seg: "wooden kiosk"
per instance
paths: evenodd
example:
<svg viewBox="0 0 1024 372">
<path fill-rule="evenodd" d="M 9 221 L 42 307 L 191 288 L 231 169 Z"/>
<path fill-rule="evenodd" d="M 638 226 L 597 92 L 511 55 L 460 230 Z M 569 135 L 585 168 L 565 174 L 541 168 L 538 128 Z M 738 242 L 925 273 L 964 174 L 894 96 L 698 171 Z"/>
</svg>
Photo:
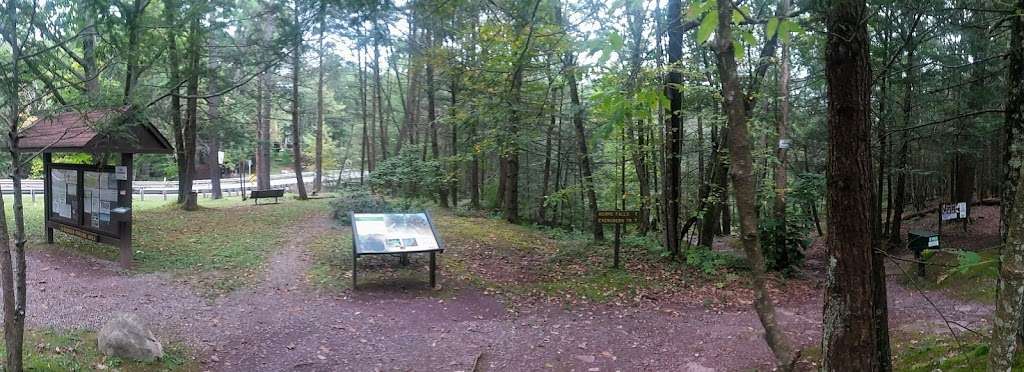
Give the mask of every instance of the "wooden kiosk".
<svg viewBox="0 0 1024 372">
<path fill-rule="evenodd" d="M 122 267 L 130 267 L 132 260 L 132 203 L 133 155 L 137 153 L 173 153 L 173 148 L 164 136 L 149 122 L 135 119 L 128 107 L 87 112 L 70 112 L 39 119 L 21 133 L 16 140 L 15 150 L 24 153 L 41 153 L 44 167 L 44 216 L 47 243 L 54 243 L 53 229 L 87 240 L 113 245 L 120 248 L 119 262 Z M 116 165 L 100 164 L 71 164 L 53 163 L 53 153 L 89 153 L 101 158 L 105 155 L 120 154 Z M 107 128 L 114 134 L 101 134 L 98 128 Z"/>
</svg>

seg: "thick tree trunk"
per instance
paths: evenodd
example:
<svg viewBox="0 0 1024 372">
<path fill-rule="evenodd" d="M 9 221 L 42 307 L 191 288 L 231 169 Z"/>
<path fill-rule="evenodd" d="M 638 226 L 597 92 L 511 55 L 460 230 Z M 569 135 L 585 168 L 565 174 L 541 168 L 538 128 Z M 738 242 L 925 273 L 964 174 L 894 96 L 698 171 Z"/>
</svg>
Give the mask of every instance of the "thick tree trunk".
<svg viewBox="0 0 1024 372">
<path fill-rule="evenodd" d="M 683 82 L 681 70 L 682 52 L 683 35 L 682 22 L 683 12 L 681 0 L 670 0 L 668 4 L 668 30 L 669 38 L 668 53 L 670 66 L 665 83 L 666 95 L 669 101 L 668 114 L 665 130 L 665 139 L 666 147 L 663 191 L 665 207 L 664 226 L 664 238 L 666 247 L 673 257 L 677 257 L 681 255 L 680 217 L 682 126 L 682 109 L 683 93 L 681 86 Z"/>
<path fill-rule="evenodd" d="M 96 100 L 99 98 L 100 90 L 100 80 L 98 75 L 96 51 L 95 52 L 97 34 L 96 27 L 97 12 L 95 4 L 91 2 L 81 2 L 82 10 L 85 17 L 86 26 L 82 33 L 83 65 L 84 75 L 86 78 L 85 84 L 87 97 L 92 101 L 91 104 L 97 104 Z"/>
<path fill-rule="evenodd" d="M 302 52 L 303 32 L 300 30 L 295 32 L 292 49 L 292 89 L 291 112 L 293 162 L 293 166 L 297 184 L 296 188 L 298 195 L 298 199 L 303 200 L 307 199 L 307 195 L 303 178 L 302 153 L 301 134 L 300 129 L 300 100 L 299 89 L 300 75 L 302 71 L 302 61 L 301 63 Z M 294 21 L 297 27 L 300 23 L 299 4 L 296 0 L 294 12 Z"/>
<path fill-rule="evenodd" d="M 198 102 L 200 67 L 200 56 L 201 34 L 199 16 L 198 14 L 190 22 L 188 41 L 189 67 L 189 77 L 186 90 L 188 97 L 186 101 L 186 121 L 183 129 L 184 161 L 185 173 L 179 177 L 179 183 L 184 184 L 181 188 L 185 198 L 184 209 L 191 211 L 198 209 L 195 198 L 188 197 L 193 190 L 193 182 L 195 178 L 195 169 L 197 146 L 198 112 Z"/>
<path fill-rule="evenodd" d="M 522 125 L 522 113 L 524 109 L 522 99 L 522 87 L 535 31 L 534 23 L 541 0 L 536 0 L 530 7 L 528 3 L 520 4 L 519 13 L 516 29 L 516 35 L 521 34 L 525 28 L 527 33 L 522 48 L 512 68 L 510 94 L 510 109 L 509 122 L 506 129 L 509 142 L 500 156 L 503 161 L 502 174 L 504 192 L 501 194 L 503 214 L 508 222 L 519 223 L 518 195 L 519 191 L 518 183 L 519 175 L 519 157 L 521 150 L 519 132 Z"/>
<path fill-rule="evenodd" d="M 775 310 L 766 286 L 765 264 L 758 232 L 758 217 L 751 148 L 744 98 L 737 73 L 731 27 L 733 10 L 732 1 L 720 1 L 718 5 L 719 23 L 716 38 L 719 77 L 722 83 L 722 94 L 729 130 L 728 138 L 730 159 L 732 164 L 730 172 L 735 192 L 735 198 L 740 217 L 741 241 L 751 269 L 751 277 L 755 296 L 754 307 L 765 330 L 765 338 L 768 345 L 775 355 L 779 369 L 790 370 L 797 359 L 791 342 L 777 323 Z"/>
<path fill-rule="evenodd" d="M 877 284 L 875 262 L 872 214 L 872 188 L 870 99 L 872 78 L 870 69 L 869 40 L 864 20 L 868 15 L 864 0 L 842 0 L 831 3 L 826 15 L 828 38 L 826 61 L 829 141 L 828 172 L 828 234 L 826 280 L 823 328 L 823 371 L 841 370 L 876 371 L 883 370 L 878 357 L 878 327 L 888 327 L 877 315 L 875 288 Z"/>
<path fill-rule="evenodd" d="M 259 81 L 260 100 L 257 127 L 257 140 L 256 163 L 257 189 L 266 190 L 271 188 L 270 178 L 271 172 L 271 129 L 272 97 L 274 89 L 271 72 L 267 71 L 260 74 Z M 264 19 L 261 26 L 261 42 L 265 45 L 270 44 L 274 31 L 274 22 L 270 19 Z"/>
<path fill-rule="evenodd" d="M 1018 346 L 1018 334 L 1021 327 L 1024 302 L 1024 211 L 1016 205 L 1006 207 L 1009 221 L 1006 242 L 1000 253 L 1000 273 L 997 285 L 997 295 L 989 360 L 989 371 L 1010 371 L 1015 353 Z M 1008 164 L 1020 164 L 1024 159 L 1021 155 L 1020 150 L 1024 134 L 1024 0 L 1017 0 L 1009 53 L 1008 95 L 1006 107 L 1005 127 Z M 1008 173 L 1006 178 L 1016 178 L 1012 188 L 1004 193 L 1004 199 L 1007 193 L 1014 193 L 1013 203 L 1024 199 L 1024 185 L 1020 184 L 1021 178 L 1015 173 Z"/>
<path fill-rule="evenodd" d="M 133 0 L 131 7 L 124 15 L 126 22 L 126 26 L 128 37 L 125 61 L 125 73 L 124 90 L 122 104 L 127 105 L 131 103 L 131 98 L 138 80 L 138 49 L 142 26 L 140 22 L 144 8 L 150 2 L 141 0 Z"/>
</svg>

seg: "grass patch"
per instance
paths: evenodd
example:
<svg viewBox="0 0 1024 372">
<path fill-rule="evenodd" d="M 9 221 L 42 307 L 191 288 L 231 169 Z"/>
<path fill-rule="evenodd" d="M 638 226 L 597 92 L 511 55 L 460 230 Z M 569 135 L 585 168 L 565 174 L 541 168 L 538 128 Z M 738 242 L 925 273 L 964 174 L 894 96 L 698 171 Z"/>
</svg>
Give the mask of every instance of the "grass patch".
<svg viewBox="0 0 1024 372">
<path fill-rule="evenodd" d="M 623 298 L 630 298 L 636 295 L 638 289 L 649 287 L 651 284 L 626 271 L 619 269 L 608 269 L 601 272 L 591 272 L 582 277 L 568 278 L 557 281 L 541 283 L 537 285 L 547 294 L 554 297 L 573 296 L 585 301 L 604 303 Z"/>
<path fill-rule="evenodd" d="M 976 336 L 961 335 L 961 348 L 956 341 L 946 335 L 926 335 L 917 333 L 893 332 L 891 340 L 893 370 L 901 372 L 930 372 L 937 371 L 980 372 L 987 371 L 989 346 Z M 820 364 L 822 356 L 820 347 L 815 346 L 801 351 L 799 366 L 807 370 L 816 370 Z M 1024 354 L 1018 353 L 1015 361 L 1013 370 L 1024 370 Z"/>
<path fill-rule="evenodd" d="M 293 226 L 303 220 L 316 215 L 325 215 L 329 212 L 328 199 L 301 201 L 285 198 L 277 205 L 254 206 L 237 198 L 215 200 L 201 199 L 201 210 L 186 213 L 171 202 L 159 200 L 135 201 L 133 241 L 135 252 L 133 270 L 137 272 L 168 272 L 187 280 L 204 293 L 211 295 L 228 292 L 253 282 L 271 251 L 288 238 Z M 55 243 L 61 247 L 111 261 L 117 260 L 118 252 L 116 247 L 81 240 L 56 232 Z M 32 243 L 42 244 L 44 237 L 42 225 L 42 202 L 40 197 L 36 203 L 25 202 L 26 234 Z"/>
<path fill-rule="evenodd" d="M 488 291 L 517 296 L 537 295 L 553 299 L 563 299 L 572 302 L 589 302 L 604 303 L 626 301 L 664 289 L 666 285 L 692 279 L 695 273 L 685 265 L 665 260 L 650 239 L 627 236 L 623 241 L 620 254 L 622 269 L 612 269 L 614 251 L 610 241 L 594 242 L 588 233 L 537 226 L 523 226 L 510 224 L 499 218 L 475 217 L 461 217 L 440 211 L 435 213 L 438 229 L 452 249 L 446 253 L 445 267 L 456 272 L 470 282 Z"/>
<path fill-rule="evenodd" d="M 307 271 L 307 279 L 315 286 L 322 289 L 337 290 L 343 290 L 351 288 L 351 262 L 352 252 L 351 248 L 352 240 L 350 230 L 344 231 L 340 228 L 334 227 L 313 240 L 308 247 L 315 261 Z"/>
<path fill-rule="evenodd" d="M 899 340 L 904 337 L 894 337 L 893 350 L 893 358 L 894 370 L 912 372 L 951 371 L 987 371 L 989 349 L 988 345 L 976 337 L 965 339 L 961 338 L 962 347 L 958 347 L 957 343 L 949 337 L 927 336 L 919 339 Z M 1024 370 L 1024 356 L 1019 352 L 1015 360 L 1013 370 Z"/>
<path fill-rule="evenodd" d="M 200 371 L 201 367 L 189 350 L 180 344 L 174 343 L 164 346 L 165 355 L 162 359 L 149 363 L 130 361 L 104 355 L 97 350 L 96 333 L 87 331 L 26 330 L 24 365 L 26 371 L 83 371 L 106 370 L 131 372 L 154 371 Z M 5 347 L 0 342 L 0 358 L 6 359 Z"/>
<path fill-rule="evenodd" d="M 998 252 L 993 248 L 976 252 L 984 263 L 965 268 L 965 270 L 955 270 L 958 263 L 958 256 L 948 251 L 937 251 L 927 259 L 926 275 L 922 277 L 917 277 L 917 264 L 899 263 L 904 271 L 898 271 L 900 284 L 910 288 L 920 288 L 926 290 L 941 290 L 953 297 L 963 300 L 987 304 L 993 304 L 995 300 L 996 284 L 998 274 L 993 263 L 998 261 Z"/>
</svg>

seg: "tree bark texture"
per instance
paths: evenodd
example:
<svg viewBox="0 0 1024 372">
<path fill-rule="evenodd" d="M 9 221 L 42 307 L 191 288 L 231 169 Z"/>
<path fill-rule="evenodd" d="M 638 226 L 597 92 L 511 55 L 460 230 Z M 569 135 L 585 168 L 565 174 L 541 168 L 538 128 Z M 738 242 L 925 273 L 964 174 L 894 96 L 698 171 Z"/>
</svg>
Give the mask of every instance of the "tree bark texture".
<svg viewBox="0 0 1024 372">
<path fill-rule="evenodd" d="M 881 371 L 877 355 L 877 327 L 888 327 L 875 318 L 874 264 L 872 224 L 872 187 L 870 100 L 872 78 L 870 68 L 868 36 L 865 21 L 868 15 L 864 0 L 839 0 L 831 3 L 825 15 L 828 33 L 826 56 L 829 144 L 827 175 L 828 229 L 822 350 L 824 371 Z"/>
</svg>

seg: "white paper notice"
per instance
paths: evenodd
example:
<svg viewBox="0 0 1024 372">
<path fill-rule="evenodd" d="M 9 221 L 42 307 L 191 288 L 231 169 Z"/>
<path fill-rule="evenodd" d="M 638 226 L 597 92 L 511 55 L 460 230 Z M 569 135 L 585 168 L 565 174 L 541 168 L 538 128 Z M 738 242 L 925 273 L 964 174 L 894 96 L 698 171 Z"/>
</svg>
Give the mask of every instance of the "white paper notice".
<svg viewBox="0 0 1024 372">
<path fill-rule="evenodd" d="M 116 202 L 118 197 L 117 192 L 116 190 L 108 189 L 104 189 L 100 190 L 100 200 L 103 201 L 112 202 Z"/>
</svg>

